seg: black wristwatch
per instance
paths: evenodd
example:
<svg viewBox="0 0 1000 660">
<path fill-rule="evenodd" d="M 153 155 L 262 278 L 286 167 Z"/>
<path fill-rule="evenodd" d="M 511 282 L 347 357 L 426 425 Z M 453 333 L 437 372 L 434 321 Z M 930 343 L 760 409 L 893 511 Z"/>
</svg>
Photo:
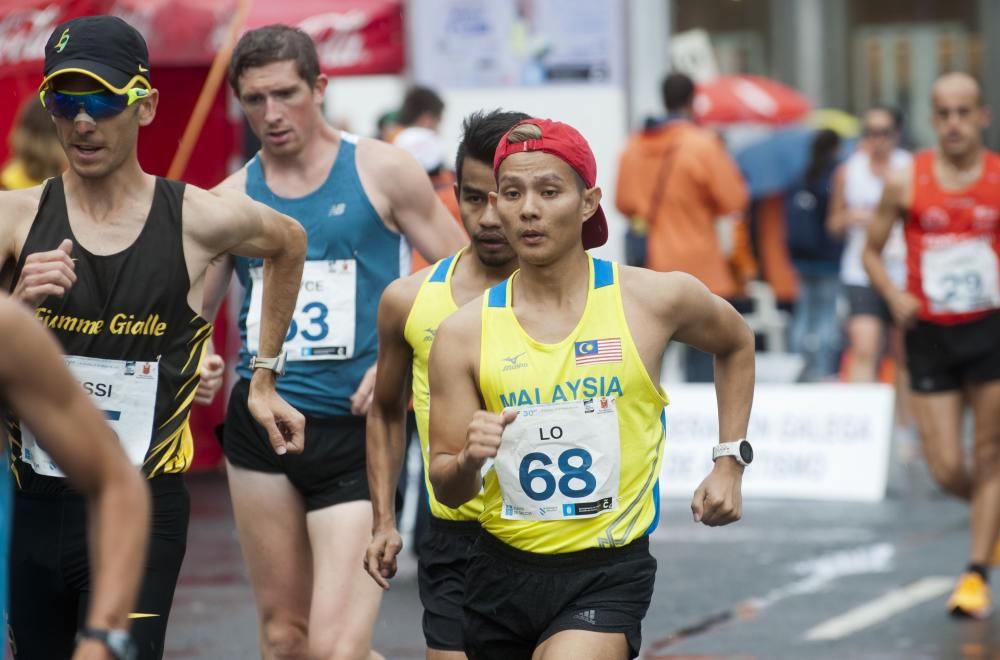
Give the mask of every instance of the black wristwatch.
<svg viewBox="0 0 1000 660">
<path fill-rule="evenodd" d="M 134 660 L 138 657 L 137 650 L 127 630 L 104 629 L 89 627 L 83 627 L 79 632 L 76 638 L 77 643 L 83 640 L 92 639 L 101 642 L 108 650 L 114 660 Z"/>
</svg>

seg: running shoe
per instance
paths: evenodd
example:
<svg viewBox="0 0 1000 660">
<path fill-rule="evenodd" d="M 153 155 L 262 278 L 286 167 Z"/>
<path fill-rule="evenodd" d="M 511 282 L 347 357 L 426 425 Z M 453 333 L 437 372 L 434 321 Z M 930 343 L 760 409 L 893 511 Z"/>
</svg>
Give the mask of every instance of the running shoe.
<svg viewBox="0 0 1000 660">
<path fill-rule="evenodd" d="M 948 609 L 952 616 L 982 619 L 988 617 L 991 611 L 989 586 L 977 572 L 967 572 L 962 574 L 954 591 L 948 602 Z"/>
</svg>

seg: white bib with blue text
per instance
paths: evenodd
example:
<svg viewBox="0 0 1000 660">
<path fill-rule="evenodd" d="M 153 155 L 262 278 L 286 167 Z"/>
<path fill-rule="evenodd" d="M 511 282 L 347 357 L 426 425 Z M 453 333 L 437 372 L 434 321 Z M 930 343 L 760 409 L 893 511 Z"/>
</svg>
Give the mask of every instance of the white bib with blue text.
<svg viewBox="0 0 1000 660">
<path fill-rule="evenodd" d="M 284 345 L 288 361 L 344 360 L 353 358 L 355 344 L 356 260 L 305 261 L 300 288 L 293 317 Z M 263 298 L 263 267 L 256 267 L 249 270 L 252 283 L 250 305 L 246 320 L 247 348 L 253 354 L 258 354 L 260 342 L 260 323 Z"/>
<path fill-rule="evenodd" d="M 116 434 L 131 463 L 136 466 L 142 466 L 149 448 L 153 430 L 158 380 L 158 362 L 124 361 L 72 356 L 66 356 L 65 361 L 74 377 L 86 390 L 92 403 L 103 413 L 109 425 Z M 36 435 L 22 424 L 22 445 L 21 460 L 31 466 L 37 474 L 56 477 L 66 477 L 53 460 L 38 444 Z"/>
<path fill-rule="evenodd" d="M 563 520 L 594 517 L 616 509 L 619 495 L 620 463 L 620 441 L 615 399 L 611 397 L 517 407 L 518 417 L 505 429 L 494 466 L 502 494 L 502 518 L 514 520 Z"/>
<path fill-rule="evenodd" d="M 996 254 L 988 242 L 981 240 L 965 240 L 946 246 L 926 249 L 922 257 L 922 285 L 931 313 L 965 313 L 1000 308 L 1000 283 L 998 279 L 998 262 Z"/>
</svg>

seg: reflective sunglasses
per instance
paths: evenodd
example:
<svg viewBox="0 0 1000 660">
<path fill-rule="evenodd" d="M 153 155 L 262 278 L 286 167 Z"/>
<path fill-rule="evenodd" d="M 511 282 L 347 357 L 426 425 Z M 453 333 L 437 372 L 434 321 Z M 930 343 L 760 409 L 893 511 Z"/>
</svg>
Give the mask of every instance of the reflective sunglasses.
<svg viewBox="0 0 1000 660">
<path fill-rule="evenodd" d="M 863 130 L 863 136 L 873 138 L 888 138 L 893 137 L 896 133 L 896 129 L 892 128 L 878 128 L 865 126 Z"/>
<path fill-rule="evenodd" d="M 133 104 L 149 95 L 149 90 L 142 87 L 133 87 L 123 94 L 117 94 L 109 90 L 100 90 L 85 92 L 76 92 L 58 91 L 48 88 L 41 91 L 40 95 L 42 106 L 54 116 L 69 120 L 73 120 L 82 111 L 95 120 L 105 119 L 119 114 Z"/>
</svg>

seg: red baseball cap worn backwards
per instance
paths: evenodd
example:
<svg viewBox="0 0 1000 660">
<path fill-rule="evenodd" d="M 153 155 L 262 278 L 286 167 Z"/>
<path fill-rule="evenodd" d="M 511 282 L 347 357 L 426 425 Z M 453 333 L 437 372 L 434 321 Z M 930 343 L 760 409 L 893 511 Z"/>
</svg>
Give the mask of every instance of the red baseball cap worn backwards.
<svg viewBox="0 0 1000 660">
<path fill-rule="evenodd" d="M 508 142 L 509 131 L 500 141 L 495 152 L 493 167 L 495 176 L 499 180 L 498 169 L 505 158 L 515 153 L 540 151 L 554 156 L 564 161 L 579 175 L 588 189 L 593 188 L 596 184 L 596 160 L 586 139 L 572 126 L 555 120 L 530 118 L 517 123 L 510 131 L 525 124 L 536 125 L 541 131 L 541 138 L 514 144 Z M 608 238 L 608 229 L 606 215 L 599 205 L 594 214 L 582 224 L 582 240 L 584 249 L 591 249 L 604 245 Z"/>
</svg>

